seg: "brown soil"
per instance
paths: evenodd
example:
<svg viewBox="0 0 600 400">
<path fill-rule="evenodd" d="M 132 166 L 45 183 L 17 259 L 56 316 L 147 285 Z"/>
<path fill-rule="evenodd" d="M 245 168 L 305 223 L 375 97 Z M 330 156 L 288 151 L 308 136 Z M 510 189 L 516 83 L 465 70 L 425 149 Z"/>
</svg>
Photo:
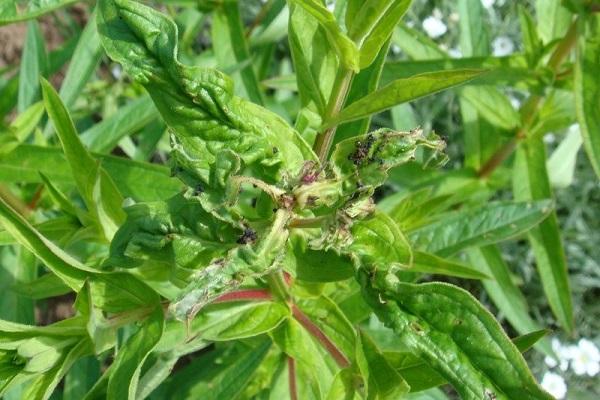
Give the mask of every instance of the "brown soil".
<svg viewBox="0 0 600 400">
<path fill-rule="evenodd" d="M 21 22 L 4 26 L 0 26 L 0 68 L 18 64 L 20 59 L 27 32 L 27 22 Z M 55 20 L 49 15 L 39 19 L 47 52 L 54 50 L 62 44 L 65 40 L 55 25 Z M 89 6 L 84 4 L 76 4 L 69 9 L 70 16 L 83 28 L 89 16 Z"/>
</svg>

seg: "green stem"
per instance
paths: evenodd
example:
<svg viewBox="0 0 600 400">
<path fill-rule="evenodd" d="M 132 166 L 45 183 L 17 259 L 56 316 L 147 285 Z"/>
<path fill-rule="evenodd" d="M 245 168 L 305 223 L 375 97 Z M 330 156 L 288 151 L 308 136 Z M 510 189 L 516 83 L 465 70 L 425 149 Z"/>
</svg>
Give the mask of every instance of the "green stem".
<svg viewBox="0 0 600 400">
<path fill-rule="evenodd" d="M 510 141 L 499 149 L 490 158 L 481 168 L 478 172 L 479 178 L 485 178 L 491 175 L 495 170 L 499 166 L 511 155 L 516 148 L 519 142 L 527 138 L 530 129 L 538 114 L 539 109 L 543 99 L 540 95 L 532 95 L 521 108 L 520 113 L 523 119 L 521 126 Z M 547 67 L 552 71 L 555 76 L 558 74 L 560 67 L 570 53 L 577 40 L 577 35 L 578 17 L 572 23 L 567 33 L 558 45 L 548 60 Z"/>
<path fill-rule="evenodd" d="M 336 116 L 342 109 L 350 89 L 352 81 L 354 75 L 353 71 L 344 68 L 338 72 L 326 110 L 323 120 L 324 123 Z M 337 125 L 326 129 L 318 136 L 313 147 L 313 149 L 318 156 L 321 163 L 324 163 L 327 159 L 337 128 Z"/>
<path fill-rule="evenodd" d="M 282 271 L 278 271 L 268 275 L 264 278 L 269 286 L 270 290 L 274 297 L 282 300 L 287 302 L 291 297 L 289 290 L 284 278 Z"/>
</svg>

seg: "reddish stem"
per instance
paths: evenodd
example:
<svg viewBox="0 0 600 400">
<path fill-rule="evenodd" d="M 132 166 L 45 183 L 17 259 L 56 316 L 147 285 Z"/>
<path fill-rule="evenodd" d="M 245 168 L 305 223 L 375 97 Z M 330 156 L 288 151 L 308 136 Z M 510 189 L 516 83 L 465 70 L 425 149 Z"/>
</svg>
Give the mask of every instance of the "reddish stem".
<svg viewBox="0 0 600 400">
<path fill-rule="evenodd" d="M 288 366 L 288 375 L 289 387 L 290 399 L 293 400 L 298 400 L 297 386 L 296 375 L 295 361 L 293 358 L 289 357 L 287 358 Z"/>
<path fill-rule="evenodd" d="M 226 293 L 217 298 L 214 303 L 232 302 L 239 301 L 259 301 L 272 300 L 272 296 L 270 292 L 266 289 L 246 289 L 237 291 Z"/>
<path fill-rule="evenodd" d="M 349 367 L 350 363 L 346 357 L 315 323 L 307 316 L 293 303 L 291 306 L 293 316 L 310 334 L 322 344 L 325 349 L 329 352 L 336 362 L 341 368 Z"/>
<path fill-rule="evenodd" d="M 283 274 L 284 280 L 287 285 L 290 286 L 293 284 L 293 280 L 294 280 L 292 276 L 288 273 L 284 271 Z"/>
</svg>

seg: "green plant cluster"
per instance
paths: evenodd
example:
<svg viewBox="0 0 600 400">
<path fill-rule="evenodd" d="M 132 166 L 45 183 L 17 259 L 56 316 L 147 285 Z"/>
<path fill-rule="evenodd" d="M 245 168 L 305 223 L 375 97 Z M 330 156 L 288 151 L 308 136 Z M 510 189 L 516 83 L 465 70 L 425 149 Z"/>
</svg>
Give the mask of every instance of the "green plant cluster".
<svg viewBox="0 0 600 400">
<path fill-rule="evenodd" d="M 343 0 L 330 7 L 320 0 L 269 0 L 259 8 L 239 1 L 171 0 L 146 4 L 131 0 L 99 0 L 79 38 L 47 54 L 36 17 L 60 13 L 75 0 L 21 1 L 0 4 L 0 25 L 29 20 L 24 52 L 17 73 L 7 66 L 1 85 L 0 114 L 5 118 L 0 136 L 0 261 L 15 281 L 1 303 L 16 310 L 0 319 L 0 394 L 6 398 L 125 399 L 159 398 L 266 399 L 395 399 L 445 395 L 431 389 L 448 384 L 463 399 L 551 399 L 533 377 L 521 353 L 532 347 L 554 357 L 545 328 L 529 314 L 527 304 L 497 245 L 516 238 L 528 240 L 546 299 L 557 323 L 569 334 L 575 330 L 568 271 L 548 173 L 544 134 L 579 123 L 583 145 L 595 172 L 600 175 L 600 113 L 598 109 L 600 50 L 598 5 L 593 1 L 545 1 L 536 3 L 537 23 L 527 7 L 518 8 L 524 52 L 503 57 L 491 56 L 479 0 L 459 0 L 462 58 L 451 58 L 429 38 L 402 22 L 411 0 Z M 447 140 L 408 123 L 413 118 L 407 103 L 454 87 L 462 116 L 464 166 L 445 170 Z M 479 281 L 493 303 L 520 336 L 511 339 L 491 313 L 463 288 L 444 282 L 422 282 L 434 275 Z M 48 307 L 59 295 L 73 300 L 73 315 L 46 325 L 35 324 L 33 300 Z M 529 95 L 517 111 L 500 87 L 513 87 Z M 48 80 L 69 59 L 70 63 L 58 92 Z M 387 57 L 393 42 L 404 54 L 392 62 Z M 168 166 L 147 162 L 168 152 Z M 273 57 L 281 52 L 283 61 L 273 75 Z M 209 25 L 212 45 L 200 41 Z M 245 25 L 245 12 L 256 16 Z M 101 123 L 89 117 L 104 114 Z M 391 116 L 392 126 L 380 123 Z"/>
</svg>

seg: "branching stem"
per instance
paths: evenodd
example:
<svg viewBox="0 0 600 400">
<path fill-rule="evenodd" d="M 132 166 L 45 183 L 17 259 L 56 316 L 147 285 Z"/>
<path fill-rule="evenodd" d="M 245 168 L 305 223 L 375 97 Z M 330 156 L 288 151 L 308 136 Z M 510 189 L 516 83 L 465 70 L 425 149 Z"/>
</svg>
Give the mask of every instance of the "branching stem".
<svg viewBox="0 0 600 400">
<path fill-rule="evenodd" d="M 338 114 L 343 107 L 350 89 L 354 75 L 353 71 L 344 68 L 339 71 L 336 77 L 330 98 L 324 116 L 323 122 L 326 123 Z M 313 149 L 318 156 L 322 164 L 326 161 L 337 129 L 337 125 L 325 129 L 324 131 L 319 134 L 314 144 Z"/>
<path fill-rule="evenodd" d="M 543 97 L 536 95 L 531 95 L 521 108 L 520 112 L 523 119 L 521 126 L 516 132 L 514 137 L 507 143 L 495 152 L 477 173 L 480 178 L 486 178 L 492 174 L 498 166 L 500 166 L 513 152 L 516 148 L 518 143 L 528 137 L 528 133 L 537 116 Z M 561 65 L 570 53 L 576 42 L 577 38 L 577 33 L 578 19 L 574 19 L 567 33 L 558 45 L 548 60 L 547 67 L 552 71 L 555 77 L 558 73 Z"/>
</svg>

